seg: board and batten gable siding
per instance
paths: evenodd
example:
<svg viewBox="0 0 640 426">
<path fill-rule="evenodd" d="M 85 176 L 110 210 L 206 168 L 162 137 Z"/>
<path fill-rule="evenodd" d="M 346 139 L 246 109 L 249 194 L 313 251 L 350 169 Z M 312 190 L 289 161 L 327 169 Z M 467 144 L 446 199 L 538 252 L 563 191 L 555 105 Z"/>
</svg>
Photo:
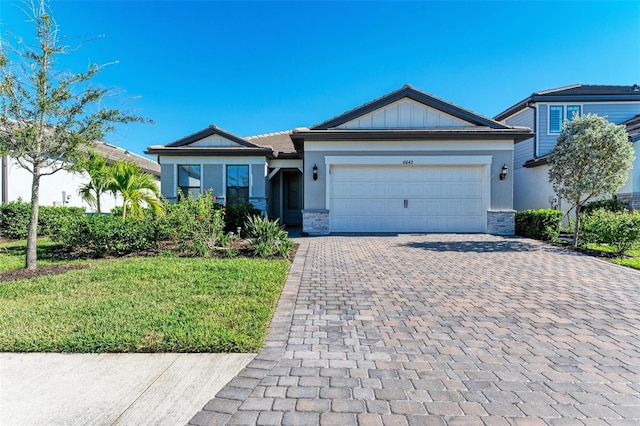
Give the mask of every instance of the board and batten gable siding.
<svg viewBox="0 0 640 426">
<path fill-rule="evenodd" d="M 537 124 L 538 122 L 537 135 L 537 157 L 541 157 L 548 154 L 552 150 L 556 143 L 559 133 L 548 134 L 548 126 L 549 104 L 539 104 L 537 107 L 538 116 Z"/>
<path fill-rule="evenodd" d="M 534 149 L 535 149 L 534 138 L 529 139 L 516 143 L 514 149 L 514 169 L 522 168 L 524 163 L 529 160 L 534 158 L 535 154 Z M 534 108 L 527 108 L 522 111 L 506 119 L 505 124 L 512 126 L 523 126 L 532 129 L 535 127 L 534 112 Z"/>
<path fill-rule="evenodd" d="M 605 117 L 609 121 L 613 123 L 618 124 L 630 119 L 636 115 L 640 114 L 640 102 L 631 102 L 627 103 L 599 103 L 583 104 L 583 114 L 587 114 L 590 113 Z"/>
<path fill-rule="evenodd" d="M 214 134 L 199 140 L 188 145 L 190 146 L 199 147 L 233 147 L 240 146 L 239 144 L 223 137 Z"/>
<path fill-rule="evenodd" d="M 336 127 L 338 129 L 384 129 L 407 128 L 428 128 L 469 127 L 475 125 L 408 98 L 404 98 L 357 118 Z"/>
</svg>

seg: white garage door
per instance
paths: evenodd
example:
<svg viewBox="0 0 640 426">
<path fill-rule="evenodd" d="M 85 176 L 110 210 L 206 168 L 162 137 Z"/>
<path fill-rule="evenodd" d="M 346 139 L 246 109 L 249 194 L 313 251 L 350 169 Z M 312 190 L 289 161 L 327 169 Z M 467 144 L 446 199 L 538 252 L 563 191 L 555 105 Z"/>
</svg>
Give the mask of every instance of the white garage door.
<svg viewBox="0 0 640 426">
<path fill-rule="evenodd" d="M 332 166 L 330 192 L 330 228 L 332 232 L 483 232 L 485 227 L 483 166 L 386 166 Z"/>
</svg>

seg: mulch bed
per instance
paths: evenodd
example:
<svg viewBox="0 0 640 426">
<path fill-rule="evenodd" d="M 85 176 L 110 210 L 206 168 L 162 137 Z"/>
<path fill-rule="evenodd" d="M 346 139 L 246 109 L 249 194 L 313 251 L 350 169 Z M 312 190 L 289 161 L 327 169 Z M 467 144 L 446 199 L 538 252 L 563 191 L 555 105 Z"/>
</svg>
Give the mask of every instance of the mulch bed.
<svg viewBox="0 0 640 426">
<path fill-rule="evenodd" d="M 92 266 L 89 264 L 73 264 L 71 265 L 57 265 L 41 266 L 34 270 L 28 270 L 24 268 L 0 273 L 0 282 L 12 281 L 16 280 L 37 278 L 42 276 L 62 274 L 72 270 L 86 269 Z"/>
</svg>

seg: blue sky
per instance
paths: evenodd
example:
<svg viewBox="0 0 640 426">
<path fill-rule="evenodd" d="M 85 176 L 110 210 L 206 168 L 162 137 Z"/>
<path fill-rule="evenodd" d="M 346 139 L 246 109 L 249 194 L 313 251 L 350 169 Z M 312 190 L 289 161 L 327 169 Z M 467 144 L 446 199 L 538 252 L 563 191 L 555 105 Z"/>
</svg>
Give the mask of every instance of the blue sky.
<svg viewBox="0 0 640 426">
<path fill-rule="evenodd" d="M 407 84 L 489 117 L 494 115 L 536 91 L 575 83 L 596 84 L 640 84 L 640 1 L 565 2 L 547 1 L 464 2 L 460 1 L 369 2 L 297 1 L 282 2 L 148 1 L 51 1 L 51 7 L 62 34 L 73 37 L 68 44 L 89 40 L 60 63 L 75 72 L 83 71 L 89 61 L 100 64 L 119 61 L 105 68 L 95 81 L 103 86 L 117 88 L 121 97 L 109 101 L 153 120 L 155 124 L 130 124 L 107 136 L 107 141 L 140 154 L 150 145 L 165 144 L 214 124 L 237 135 L 246 136 L 314 125 Z M 14 0 L 0 0 L 0 18 L 3 36 L 7 30 L 33 40 L 34 33 Z"/>
</svg>

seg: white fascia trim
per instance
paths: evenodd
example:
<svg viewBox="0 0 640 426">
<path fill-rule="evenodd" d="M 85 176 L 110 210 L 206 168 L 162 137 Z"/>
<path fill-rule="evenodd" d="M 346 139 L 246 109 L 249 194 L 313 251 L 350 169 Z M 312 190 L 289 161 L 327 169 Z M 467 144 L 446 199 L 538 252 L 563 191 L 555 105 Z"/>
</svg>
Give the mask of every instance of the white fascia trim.
<svg viewBox="0 0 640 426">
<path fill-rule="evenodd" d="M 393 165 L 409 167 L 419 165 L 488 165 L 492 164 L 492 156 L 463 156 L 451 155 L 439 156 L 407 155 L 405 156 L 329 156 L 325 157 L 325 163 L 327 166 L 336 165 Z"/>
<path fill-rule="evenodd" d="M 274 159 L 268 161 L 269 168 L 299 168 L 303 167 L 303 159 Z"/>
<path fill-rule="evenodd" d="M 460 140 L 453 140 L 451 141 L 359 141 L 355 142 L 343 141 L 328 141 L 324 142 L 306 141 L 304 149 L 307 152 L 342 152 L 346 151 L 363 152 L 416 151 L 480 151 L 514 150 L 514 140 L 492 140 L 488 141 Z"/>
</svg>

